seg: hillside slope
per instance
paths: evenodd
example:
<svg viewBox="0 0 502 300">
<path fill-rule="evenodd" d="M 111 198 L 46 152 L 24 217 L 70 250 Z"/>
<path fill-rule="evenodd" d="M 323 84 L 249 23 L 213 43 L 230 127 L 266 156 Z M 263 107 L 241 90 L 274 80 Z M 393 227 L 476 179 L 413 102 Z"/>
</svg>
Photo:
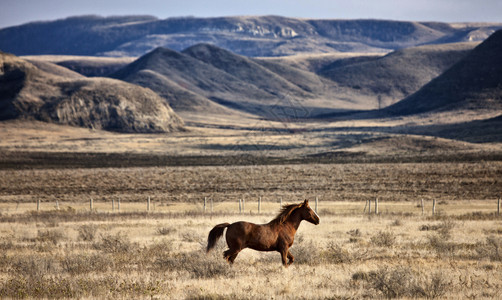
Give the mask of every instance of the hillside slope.
<svg viewBox="0 0 502 300">
<path fill-rule="evenodd" d="M 46 22 L 35 22 L 13 27 L 0 29 L 0 49 L 18 55 L 49 54 L 123 56 L 141 56 L 158 47 L 164 47 L 179 51 L 198 43 L 210 43 L 238 54 L 248 56 L 281 56 L 305 53 L 354 52 L 384 52 L 418 45 L 483 40 L 494 30 L 502 28 L 502 24 L 455 24 L 455 26 L 445 23 L 392 21 L 384 20 L 319 20 L 281 17 L 277 16 L 250 16 L 203 18 L 185 17 L 160 20 L 150 16 L 123 16 L 115 17 L 80 16 Z"/>
<path fill-rule="evenodd" d="M 363 94 L 372 94 L 376 96 L 380 108 L 390 105 L 408 96 L 439 75 L 461 59 L 475 47 L 477 43 L 462 43 L 456 44 L 430 45 L 410 48 L 395 51 L 383 57 L 360 57 L 338 60 L 322 68 L 318 73 L 344 87 L 349 87 L 360 90 Z"/>
<path fill-rule="evenodd" d="M 163 97 L 176 111 L 195 112 L 231 113 L 228 109 L 236 110 L 272 119 L 289 118 L 310 118 L 329 113 L 344 113 L 351 110 L 367 110 L 389 105 L 409 95 L 466 55 L 476 45 L 471 43 L 424 46 L 395 51 L 385 56 L 335 57 L 331 64 L 325 64 L 318 74 L 292 66 L 289 58 L 279 59 L 248 58 L 209 44 L 197 44 L 180 52 L 165 48 L 158 48 L 111 75 L 111 77 L 148 87 Z"/>
<path fill-rule="evenodd" d="M 118 71 L 109 76 L 150 88 L 162 96 L 175 109 L 196 111 L 223 112 L 226 108 L 236 108 L 256 114 L 264 113 L 258 106 L 273 102 L 276 96 L 265 91 L 226 72 L 186 54 L 165 48 L 157 48 Z"/>
<path fill-rule="evenodd" d="M 384 112 L 396 115 L 406 115 L 436 111 L 445 111 L 465 109 L 476 110 L 502 110 L 502 29 L 493 34 L 485 41 L 474 49 L 464 58 L 455 64 L 441 75 L 427 84 L 414 94 L 384 110 Z"/>
<path fill-rule="evenodd" d="M 71 71 L 63 71 L 57 66 L 50 67 L 47 63 L 43 64 L 43 70 L 28 62 L 10 54 L 0 53 L 0 120 L 17 119 L 32 119 L 61 124 L 123 132 L 168 132 L 183 129 L 183 122 L 161 98 L 150 90 L 116 80 L 105 78 L 95 78 L 91 79 L 78 75 L 68 77 Z"/>
</svg>

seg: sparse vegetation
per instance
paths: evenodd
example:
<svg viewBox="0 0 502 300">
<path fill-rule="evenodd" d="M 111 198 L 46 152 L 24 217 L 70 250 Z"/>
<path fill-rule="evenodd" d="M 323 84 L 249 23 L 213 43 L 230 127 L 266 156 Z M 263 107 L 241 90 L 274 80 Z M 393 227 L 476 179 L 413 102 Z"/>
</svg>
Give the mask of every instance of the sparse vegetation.
<svg viewBox="0 0 502 300">
<path fill-rule="evenodd" d="M 501 218 L 494 213 L 496 203 L 488 196 L 501 190 L 495 182 L 502 164 L 495 163 L 433 165 L 435 164 L 327 165 L 307 165 L 152 168 L 56 170 L 0 170 L 2 185 L 0 207 L 0 297 L 11 298 L 211 298 L 220 299 L 281 298 L 438 298 L 495 297 L 501 282 Z M 231 267 L 221 256 L 226 247 L 223 238 L 209 255 L 204 252 L 208 231 L 214 224 L 241 220 L 262 223 L 273 218 L 278 208 L 278 197 L 285 199 L 312 198 L 311 188 L 319 197 L 321 225 L 302 224 L 291 251 L 296 261 L 287 269 L 281 266 L 279 254 L 244 250 Z M 424 216 L 415 201 L 419 190 L 426 199 L 436 198 L 443 213 L 432 217 L 430 211 Z M 379 191 L 379 215 L 363 214 L 364 198 L 374 199 L 373 191 Z M 214 200 L 214 212 L 203 212 L 201 196 L 211 192 Z M 42 209 L 36 212 L 28 191 L 42 199 Z M 246 210 L 238 215 L 237 196 L 245 194 Z M 48 204 L 53 195 L 75 201 L 59 201 L 59 210 Z M 121 211 L 112 211 L 110 198 L 121 198 Z M 462 195 L 485 195 L 485 200 L 458 200 Z M 147 213 L 145 196 L 148 191 L 154 210 Z M 257 213 L 256 198 L 262 195 L 261 212 Z M 91 197 L 95 199 L 92 213 L 87 200 Z M 326 200 L 335 194 L 337 201 Z"/>
<path fill-rule="evenodd" d="M 392 247 L 395 243 L 396 237 L 393 232 L 389 231 L 381 231 L 376 234 L 377 235 L 372 236 L 370 242 L 377 246 L 384 247 Z"/>
<path fill-rule="evenodd" d="M 400 226 L 392 226 L 396 219 L 395 215 L 383 213 L 374 218 L 368 218 L 359 212 L 321 215 L 322 222 L 320 226 L 303 225 L 291 250 L 296 262 L 287 269 L 282 267 L 277 253 L 243 251 L 232 267 L 220 255 L 225 248 L 223 239 L 217 246 L 217 250 L 207 255 L 204 250 L 208 231 L 212 224 L 241 219 L 257 222 L 274 216 L 268 212 L 250 215 L 228 213 L 224 215 L 183 214 L 159 215 L 149 219 L 147 214 L 116 213 L 112 219 L 107 212 L 85 213 L 92 218 L 99 216 L 99 227 L 94 220 L 87 224 L 79 211 L 65 211 L 65 213 L 45 213 L 45 217 L 50 218 L 57 215 L 57 226 L 53 227 L 52 222 L 40 222 L 40 218 L 26 219 L 20 213 L 19 221 L 0 222 L 0 231 L 2 240 L 0 297 L 27 298 L 135 297 L 202 298 L 251 298 L 255 296 L 270 298 L 307 298 L 332 297 L 335 289 L 338 297 L 373 298 L 462 298 L 470 295 L 472 286 L 477 286 L 477 295 L 495 295 L 500 277 L 502 243 L 497 233 L 501 226 L 496 222 L 469 220 L 462 221 L 462 234 L 457 233 L 460 224 L 451 217 L 425 224 L 420 214 L 408 216 Z M 468 277 L 473 271 L 478 277 Z M 426 224 L 430 231 L 422 230 Z M 482 235 L 484 240 L 475 241 Z"/>
</svg>

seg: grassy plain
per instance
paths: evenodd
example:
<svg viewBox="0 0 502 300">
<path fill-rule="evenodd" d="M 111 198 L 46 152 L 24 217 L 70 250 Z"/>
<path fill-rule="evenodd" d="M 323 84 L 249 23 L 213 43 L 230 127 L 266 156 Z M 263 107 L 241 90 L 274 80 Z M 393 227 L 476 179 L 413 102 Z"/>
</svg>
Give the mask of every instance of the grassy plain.
<svg viewBox="0 0 502 300">
<path fill-rule="evenodd" d="M 502 218 L 496 215 L 497 197 L 501 194 L 502 162 L 478 162 L 470 163 L 347 164 L 253 166 L 119 168 L 16 170 L 0 170 L 0 297 L 61 298 L 249 299 L 441 298 L 496 298 L 502 285 Z M 232 267 L 220 256 L 225 247 L 222 239 L 215 250 L 207 255 L 204 251 L 208 232 L 215 224 L 245 220 L 257 223 L 267 223 L 278 211 L 281 197 L 285 205 L 309 198 L 313 207 L 316 195 L 319 199 L 320 226 L 305 223 L 300 226 L 292 252 L 297 261 L 287 269 L 281 266 L 279 253 L 261 253 L 245 249 Z M 366 200 L 379 199 L 379 216 L 363 214 Z M 245 209 L 239 214 L 237 201 L 245 198 Z M 437 199 L 437 214 L 431 215 L 432 199 Z M 151 211 L 146 213 L 147 197 L 151 196 Z M 208 200 L 205 215 L 203 211 L 203 197 L 214 200 Z M 36 211 L 36 199 L 42 200 L 40 212 Z M 257 200 L 261 195 L 263 203 L 259 214 Z M 94 200 L 92 213 L 89 206 L 89 198 Z M 425 202 L 424 215 L 419 204 Z M 120 213 L 116 206 L 121 198 Z M 112 198 L 116 208 L 112 212 Z"/>
<path fill-rule="evenodd" d="M 0 257 L 1 271 L 0 293 L 1 297 L 56 298 L 67 297 L 90 298 L 219 299 L 272 299 L 427 298 L 495 298 L 502 285 L 500 248 L 502 244 L 502 219 L 490 213 L 459 212 L 432 218 L 428 212 L 425 217 L 419 214 L 382 212 L 379 216 L 362 215 L 360 204 L 356 212 L 348 213 L 355 207 L 350 203 L 331 203 L 335 211 L 320 210 L 321 223 L 318 227 L 306 222 L 300 226 L 292 252 L 296 258 L 295 264 L 287 268 L 281 266 L 279 253 L 261 253 L 245 249 L 231 267 L 220 257 L 225 243 L 220 241 L 215 251 L 206 255 L 204 249 L 208 231 L 218 223 L 242 220 L 263 223 L 274 217 L 270 206 L 260 214 L 216 213 L 212 215 L 192 212 L 193 206 L 184 206 L 185 213 L 122 213 L 89 212 L 86 208 L 50 210 L 3 215 L 0 227 L 2 253 Z M 488 210 L 493 206 L 485 201 L 475 203 Z"/>
</svg>

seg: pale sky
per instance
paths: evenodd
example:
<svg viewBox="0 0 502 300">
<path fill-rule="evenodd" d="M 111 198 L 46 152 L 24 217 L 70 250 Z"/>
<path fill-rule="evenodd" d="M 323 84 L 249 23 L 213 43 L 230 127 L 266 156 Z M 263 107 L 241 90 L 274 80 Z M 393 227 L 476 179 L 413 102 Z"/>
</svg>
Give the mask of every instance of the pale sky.
<svg viewBox="0 0 502 300">
<path fill-rule="evenodd" d="M 300 0 L 232 0 L 89 0 L 0 0 L 0 28 L 18 25 L 28 22 L 60 19 L 70 16 L 91 14 L 104 16 L 119 15 L 152 15 L 162 19 L 170 17 L 188 16 L 203 17 L 247 15 L 277 15 L 289 17 L 294 17 L 324 19 L 378 19 L 418 21 L 465 22 L 502 22 L 502 0 Z"/>
</svg>

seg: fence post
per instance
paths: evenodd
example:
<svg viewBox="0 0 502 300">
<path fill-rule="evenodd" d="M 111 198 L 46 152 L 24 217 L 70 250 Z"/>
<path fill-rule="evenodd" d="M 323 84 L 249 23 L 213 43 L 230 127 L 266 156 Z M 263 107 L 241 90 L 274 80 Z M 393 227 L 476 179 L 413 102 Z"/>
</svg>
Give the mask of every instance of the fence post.
<svg viewBox="0 0 502 300">
<path fill-rule="evenodd" d="M 213 198 L 210 198 L 210 206 L 211 214 L 213 214 Z"/>
<path fill-rule="evenodd" d="M 242 201 L 243 200 L 239 199 L 239 213 L 242 213 Z"/>
<path fill-rule="evenodd" d="M 378 215 L 378 207 L 379 209 L 378 204 L 379 206 L 378 200 L 379 202 L 378 197 L 376 197 L 375 200 L 375 215 Z"/>
<path fill-rule="evenodd" d="M 280 199 L 280 208 L 282 208 L 283 204 L 282 197 Z"/>
<path fill-rule="evenodd" d="M 432 216 L 435 216 L 436 204 L 436 199 L 433 199 L 432 214 Z"/>
<path fill-rule="evenodd" d="M 365 206 L 363 210 L 363 215 L 366 211 L 366 210 L 368 203 L 368 198 L 365 202 Z"/>
<path fill-rule="evenodd" d="M 315 212 L 318 213 L 318 198 L 316 195 L 315 202 Z"/>
<path fill-rule="evenodd" d="M 116 211 L 115 210 L 115 207 L 114 198 L 112 198 L 112 212 Z"/>
<path fill-rule="evenodd" d="M 258 200 L 258 214 L 260 214 L 261 210 L 261 203 L 262 197 L 260 196 Z"/>
<path fill-rule="evenodd" d="M 422 217 L 424 214 L 424 202 L 422 197 L 421 202 Z"/>
<path fill-rule="evenodd" d="M 120 204 L 121 200 L 122 199 L 118 198 L 117 209 L 119 213 L 120 211 Z"/>
<path fill-rule="evenodd" d="M 37 212 L 41 211 L 40 210 L 40 199 L 37 199 Z"/>
<path fill-rule="evenodd" d="M 368 199 L 368 214 L 371 215 L 371 201 L 372 200 Z"/>
<path fill-rule="evenodd" d="M 149 213 L 150 209 L 150 196 L 148 196 L 147 203 L 147 210 Z"/>
<path fill-rule="evenodd" d="M 90 210 L 92 213 L 93 209 L 93 199 L 91 196 L 90 201 Z"/>
<path fill-rule="evenodd" d="M 59 201 L 57 199 L 56 202 L 56 209 L 59 210 L 60 209 L 59 205 Z"/>
<path fill-rule="evenodd" d="M 204 215 L 206 212 L 207 198 L 208 197 L 204 197 L 203 211 Z"/>
</svg>

